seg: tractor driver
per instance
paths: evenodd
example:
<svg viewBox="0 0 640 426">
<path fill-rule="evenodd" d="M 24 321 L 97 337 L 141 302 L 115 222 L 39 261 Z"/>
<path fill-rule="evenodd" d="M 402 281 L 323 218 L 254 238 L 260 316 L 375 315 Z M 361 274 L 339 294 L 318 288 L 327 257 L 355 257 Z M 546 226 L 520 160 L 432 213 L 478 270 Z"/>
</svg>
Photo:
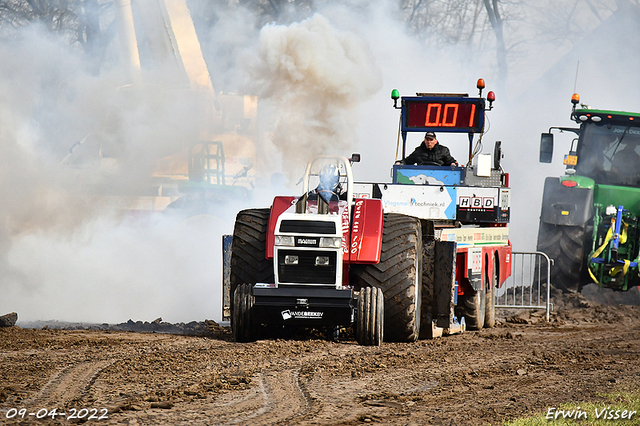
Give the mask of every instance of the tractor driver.
<svg viewBox="0 0 640 426">
<path fill-rule="evenodd" d="M 331 164 L 323 167 L 323 168 L 319 175 L 319 179 L 320 181 L 317 187 L 310 195 L 309 199 L 315 199 L 318 195 L 328 203 L 331 201 L 339 201 L 342 190 L 339 180 L 340 178 L 339 168 L 335 165 Z"/>
<path fill-rule="evenodd" d="M 458 162 L 452 157 L 448 148 L 440 144 L 439 143 L 434 132 L 427 132 L 422 143 L 409 155 L 403 159 L 395 162 L 398 165 L 424 165 L 453 166 L 458 166 Z"/>
<path fill-rule="evenodd" d="M 631 185 L 636 186 L 640 184 L 640 172 L 637 167 L 640 163 L 640 156 L 636 150 L 636 145 L 629 143 L 627 143 L 622 150 L 615 153 L 611 162 L 611 171 L 619 182 L 624 185 Z"/>
</svg>

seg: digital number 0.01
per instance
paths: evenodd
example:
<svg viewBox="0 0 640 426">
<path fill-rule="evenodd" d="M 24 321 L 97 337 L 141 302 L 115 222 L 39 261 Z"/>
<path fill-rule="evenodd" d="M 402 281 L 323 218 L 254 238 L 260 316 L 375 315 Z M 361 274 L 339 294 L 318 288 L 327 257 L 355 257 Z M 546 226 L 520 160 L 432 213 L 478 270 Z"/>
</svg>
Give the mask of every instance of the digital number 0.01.
<svg viewBox="0 0 640 426">
<path fill-rule="evenodd" d="M 459 104 L 444 104 L 444 110 L 443 108 L 443 104 L 439 103 L 429 103 L 426 110 L 425 127 L 455 127 L 458 120 L 458 112 Z M 472 105 L 472 118 L 475 111 L 475 105 Z M 473 123 L 471 118 L 469 126 L 471 127 Z"/>
</svg>

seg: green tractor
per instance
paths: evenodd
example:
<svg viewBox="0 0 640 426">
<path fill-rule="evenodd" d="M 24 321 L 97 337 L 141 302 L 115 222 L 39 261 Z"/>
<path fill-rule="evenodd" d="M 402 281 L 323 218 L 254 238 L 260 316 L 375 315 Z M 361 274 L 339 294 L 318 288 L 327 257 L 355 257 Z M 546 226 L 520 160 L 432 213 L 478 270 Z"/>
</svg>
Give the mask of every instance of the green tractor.
<svg viewBox="0 0 640 426">
<path fill-rule="evenodd" d="M 640 215 L 640 113 L 634 113 L 591 109 L 583 105 L 578 108 L 579 96 L 575 93 L 572 99 L 573 107 L 571 117 L 580 127 L 575 128 L 551 127 L 548 133 L 542 133 L 540 148 L 540 162 L 551 163 L 553 154 L 553 130 L 575 133 L 569 153 L 564 158 L 566 169 L 564 177 L 546 177 L 540 219 L 537 248 L 554 260 L 551 276 L 552 285 L 566 293 L 579 292 L 585 284 L 592 283 L 618 291 L 626 291 L 640 284 L 638 264 L 640 260 L 638 226 Z"/>
</svg>

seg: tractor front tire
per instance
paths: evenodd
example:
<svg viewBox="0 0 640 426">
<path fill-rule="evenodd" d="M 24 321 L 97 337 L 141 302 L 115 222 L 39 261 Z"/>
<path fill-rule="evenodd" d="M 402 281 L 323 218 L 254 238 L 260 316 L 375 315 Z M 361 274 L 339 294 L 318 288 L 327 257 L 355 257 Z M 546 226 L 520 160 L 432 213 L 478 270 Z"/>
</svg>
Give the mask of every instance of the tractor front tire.
<svg viewBox="0 0 640 426">
<path fill-rule="evenodd" d="M 234 338 L 236 342 L 249 342 L 255 340 L 255 335 L 252 315 L 253 307 L 253 301 L 252 284 L 241 284 L 236 289 L 234 293 L 233 305 L 234 307 L 232 317 L 232 329 Z"/>
<path fill-rule="evenodd" d="M 274 283 L 273 261 L 266 258 L 266 241 L 270 209 L 248 209 L 240 211 L 237 215 L 233 234 L 230 279 L 230 295 L 233 296 L 237 287 L 242 284 L 269 283 Z M 234 307 L 232 302 L 231 307 L 232 315 Z"/>
<path fill-rule="evenodd" d="M 581 290 L 581 281 L 584 261 L 585 230 L 585 226 L 566 226 L 549 224 L 541 221 L 539 227 L 537 250 L 546 253 L 554 262 L 550 275 L 552 285 L 564 293 L 575 293 Z"/>
<path fill-rule="evenodd" d="M 361 345 L 374 346 L 380 346 L 383 340 L 384 326 L 384 296 L 382 290 L 376 287 L 365 287 L 360 290 L 358 299 L 356 315 L 355 332 L 357 342 Z"/>
<path fill-rule="evenodd" d="M 380 263 L 368 265 L 352 265 L 350 269 L 352 282 L 361 287 L 376 287 L 381 289 L 384 295 L 384 338 L 390 341 L 409 342 L 415 341 L 419 338 L 420 326 L 422 279 L 422 230 L 420 220 L 406 215 L 390 213 L 385 213 L 384 218 Z"/>
</svg>

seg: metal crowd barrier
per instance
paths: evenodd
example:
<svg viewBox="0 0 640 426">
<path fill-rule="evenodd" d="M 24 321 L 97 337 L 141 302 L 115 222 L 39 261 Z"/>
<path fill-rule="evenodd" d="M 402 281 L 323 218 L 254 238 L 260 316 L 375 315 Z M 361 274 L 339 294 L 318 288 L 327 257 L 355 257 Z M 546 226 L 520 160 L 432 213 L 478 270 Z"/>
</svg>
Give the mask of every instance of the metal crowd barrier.
<svg viewBox="0 0 640 426">
<path fill-rule="evenodd" d="M 552 265 L 552 261 L 544 252 L 512 252 L 511 269 L 511 275 L 499 289 L 494 289 L 495 303 L 495 308 L 530 309 L 544 309 L 546 313 L 545 318 L 549 321 L 551 308 L 550 295 L 550 269 Z"/>
</svg>

